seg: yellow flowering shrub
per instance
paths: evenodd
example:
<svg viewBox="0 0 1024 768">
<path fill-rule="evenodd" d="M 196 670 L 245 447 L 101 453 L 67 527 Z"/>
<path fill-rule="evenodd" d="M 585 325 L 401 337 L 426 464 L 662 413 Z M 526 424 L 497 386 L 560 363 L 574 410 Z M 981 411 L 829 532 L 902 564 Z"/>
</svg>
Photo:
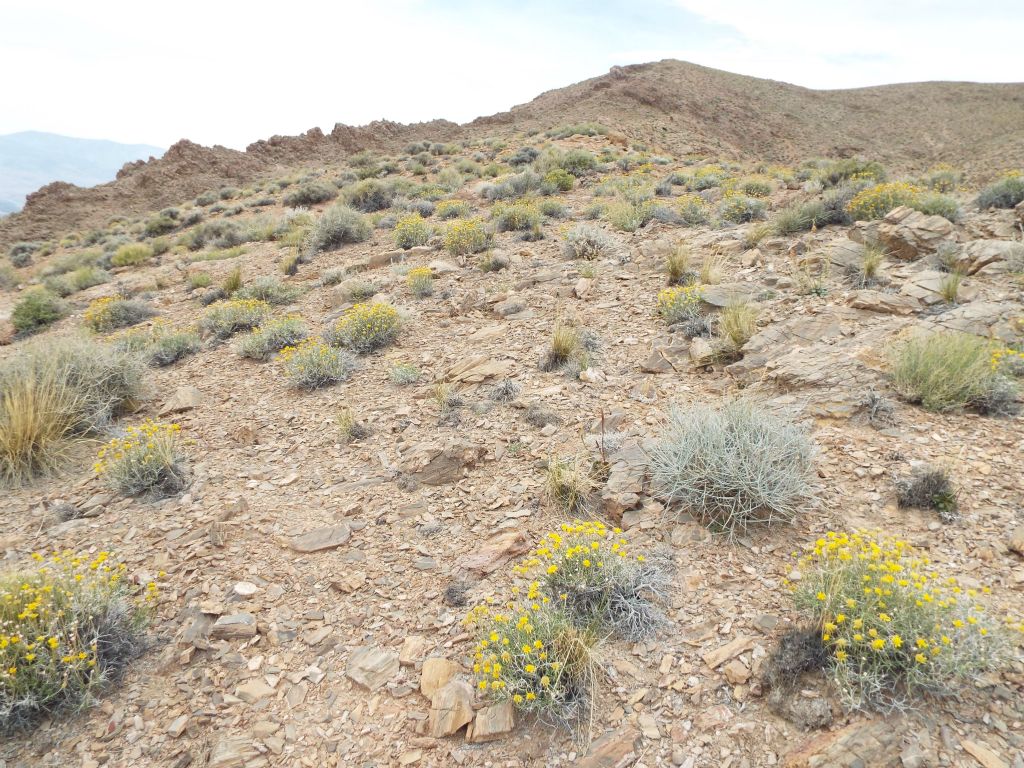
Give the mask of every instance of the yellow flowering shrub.
<svg viewBox="0 0 1024 768">
<path fill-rule="evenodd" d="M 991 350 L 990 365 L 992 372 L 1005 372 L 1011 375 L 1024 375 L 1024 352 L 1007 347 L 995 346 Z"/>
<path fill-rule="evenodd" d="M 906 707 L 921 693 L 948 693 L 997 661 L 1002 651 L 1000 622 L 989 617 L 980 599 L 990 588 L 969 589 L 906 542 L 878 532 L 858 531 L 851 533 L 830 532 L 799 558 L 799 569 L 803 575 L 794 590 L 796 605 L 810 616 L 829 655 L 831 674 L 846 707 L 857 709 Z M 1007 621 L 1009 627 L 1024 632 L 1024 623 Z"/>
<path fill-rule="evenodd" d="M 88 704 L 91 692 L 103 683 L 116 678 L 128 662 L 140 652 L 147 615 L 146 604 L 156 599 L 157 585 L 151 581 L 139 597 L 128 580 L 125 566 L 111 559 L 109 552 L 102 551 L 93 556 L 79 556 L 67 551 L 48 557 L 34 553 L 35 569 L 0 574 L 0 734 L 26 727 L 43 716 Z"/>
<path fill-rule="evenodd" d="M 542 219 L 540 211 L 534 203 L 527 201 L 519 201 L 511 203 L 496 203 L 491 212 L 491 218 L 498 232 L 515 231 L 526 231 L 540 226 Z"/>
<path fill-rule="evenodd" d="M 150 317 L 155 313 L 143 302 L 116 297 L 109 296 L 96 299 L 91 302 L 84 314 L 84 322 L 87 327 L 96 332 L 107 332 L 132 325 Z"/>
<path fill-rule="evenodd" d="M 270 315 L 272 310 L 269 304 L 265 301 L 257 299 L 234 299 L 216 302 L 207 308 L 200 322 L 201 329 L 221 339 L 225 339 L 240 331 L 252 329 L 262 324 Z"/>
<path fill-rule="evenodd" d="M 418 267 L 410 270 L 406 277 L 406 283 L 410 290 L 415 296 L 420 297 L 428 296 L 433 293 L 433 271 L 428 267 Z"/>
<path fill-rule="evenodd" d="M 281 350 L 280 359 L 284 366 L 286 374 L 293 385 L 303 389 L 314 389 L 348 379 L 354 367 L 354 360 L 348 353 L 330 346 L 317 339 L 308 338 L 293 346 L 288 346 Z"/>
<path fill-rule="evenodd" d="M 906 182 L 888 182 L 874 185 L 866 188 L 857 193 L 847 204 L 847 211 L 854 220 L 868 221 L 882 218 L 891 211 L 900 206 L 914 206 L 918 199 L 921 192 L 920 188 Z"/>
<path fill-rule="evenodd" d="M 330 344 L 348 347 L 361 355 L 392 344 L 397 338 L 401 325 L 401 320 L 397 310 L 390 304 L 378 303 L 359 303 L 350 308 L 327 332 L 325 337 Z"/>
<path fill-rule="evenodd" d="M 689 226 L 694 226 L 706 223 L 709 218 L 708 204 L 703 198 L 696 194 L 688 193 L 679 196 L 674 203 L 677 212 L 683 222 Z"/>
<path fill-rule="evenodd" d="M 446 250 L 453 255 L 464 255 L 481 252 L 487 248 L 490 238 L 481 219 L 474 217 L 453 222 L 448 228 L 443 237 L 443 243 Z"/>
<path fill-rule="evenodd" d="M 283 317 L 272 318 L 241 338 L 237 348 L 238 354 L 251 359 L 264 360 L 286 347 L 296 345 L 309 335 L 309 329 L 300 315 L 290 314 Z"/>
<path fill-rule="evenodd" d="M 566 722 L 580 722 L 589 710 L 594 684 L 594 664 L 591 650 L 596 637 L 576 629 L 561 610 L 533 586 L 526 594 L 524 605 L 511 600 L 500 608 L 490 604 L 476 606 L 463 622 L 477 633 L 472 666 L 475 687 L 490 701 L 510 701 L 518 710 Z"/>
<path fill-rule="evenodd" d="M 660 594 L 663 579 L 647 562 L 644 555 L 631 555 L 619 528 L 608 529 L 601 521 L 576 521 L 562 525 L 559 530 L 547 533 L 538 547 L 512 569 L 515 573 L 535 579 L 530 586 L 531 595 L 538 592 L 560 604 L 574 626 L 596 633 L 613 633 L 632 641 L 637 641 L 649 636 L 659 623 L 659 617 L 650 598 Z"/>
<path fill-rule="evenodd" d="M 112 439 L 100 449 L 93 467 L 95 472 L 113 489 L 127 496 L 148 493 L 158 496 L 171 495 L 183 489 L 187 483 L 187 476 L 180 444 L 180 426 L 176 424 L 162 423 L 147 420 L 140 425 L 127 427 L 123 436 Z"/>
<path fill-rule="evenodd" d="M 694 285 L 682 285 L 666 288 L 660 291 L 657 298 L 657 308 L 659 313 L 668 324 L 673 324 L 697 317 L 700 313 L 702 297 L 702 292 L 700 286 Z"/>
<path fill-rule="evenodd" d="M 414 213 L 398 220 L 393 231 L 394 241 L 397 248 L 407 249 L 426 244 L 431 235 L 431 229 L 424 218 L 418 213 Z"/>
<path fill-rule="evenodd" d="M 435 216 L 440 219 L 446 220 L 464 217 L 469 215 L 470 211 L 470 207 L 468 203 L 462 200 L 450 199 L 438 201 L 435 210 Z"/>
</svg>

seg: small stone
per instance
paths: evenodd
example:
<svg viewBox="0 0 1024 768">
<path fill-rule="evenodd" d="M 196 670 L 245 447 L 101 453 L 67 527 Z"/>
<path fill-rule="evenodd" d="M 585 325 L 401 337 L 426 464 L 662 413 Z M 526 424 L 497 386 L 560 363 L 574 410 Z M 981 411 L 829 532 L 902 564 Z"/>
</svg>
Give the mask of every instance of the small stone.
<svg viewBox="0 0 1024 768">
<path fill-rule="evenodd" d="M 193 386 L 184 386 L 178 388 L 173 395 L 164 405 L 157 414 L 163 416 L 186 411 L 191 410 L 199 406 L 202 402 L 202 394 L 198 389 Z"/>
<path fill-rule="evenodd" d="M 335 548 L 347 542 L 351 536 L 351 530 L 349 525 L 345 523 L 334 525 L 312 530 L 292 539 L 289 544 L 290 549 L 303 553 L 311 553 Z"/>
<path fill-rule="evenodd" d="M 1008 544 L 1008 548 L 1013 552 L 1023 557 L 1024 557 L 1024 524 L 1016 528 L 1011 535 Z"/>
<path fill-rule="evenodd" d="M 423 636 L 411 635 L 406 637 L 399 652 L 399 661 L 402 666 L 413 666 L 423 653 L 427 644 L 426 640 Z"/>
<path fill-rule="evenodd" d="M 621 765 L 630 765 L 627 761 L 629 755 L 636 755 L 635 741 L 638 735 L 635 730 L 628 728 L 623 730 L 612 732 L 593 742 L 586 756 L 575 763 L 576 768 L 615 768 Z"/>
<path fill-rule="evenodd" d="M 751 673 L 749 669 L 738 659 L 733 659 L 726 664 L 722 670 L 727 680 L 734 685 L 740 685 L 744 684 L 749 680 Z"/>
<path fill-rule="evenodd" d="M 219 617 L 214 623 L 209 636 L 216 639 L 226 639 L 249 638 L 254 637 L 257 633 L 256 618 L 250 613 L 245 612 Z"/>
<path fill-rule="evenodd" d="M 235 584 L 233 588 L 234 593 L 240 596 L 246 597 L 254 595 L 259 591 L 259 587 L 257 585 L 250 582 L 243 581 Z"/>
<path fill-rule="evenodd" d="M 267 685 L 263 679 L 257 678 L 241 685 L 237 686 L 235 690 L 235 696 L 247 703 L 254 703 L 259 700 L 274 693 L 274 689 Z"/>
<path fill-rule="evenodd" d="M 346 675 L 356 682 L 372 691 L 378 689 L 398 674 L 400 667 L 398 654 L 378 647 L 360 647 L 353 651 L 349 658 L 346 670 Z"/>
<path fill-rule="evenodd" d="M 188 714 L 183 714 L 173 720 L 168 726 L 166 730 L 168 734 L 175 738 L 179 737 L 184 731 L 188 722 L 189 718 Z"/>
<path fill-rule="evenodd" d="M 248 761 L 258 757 L 258 751 L 253 744 L 250 737 L 242 735 L 222 736 L 211 748 L 206 768 L 242 768 Z"/>
<path fill-rule="evenodd" d="M 649 740 L 658 740 L 662 737 L 655 718 L 650 712 L 644 712 L 639 715 L 637 719 L 637 723 L 640 728 L 642 735 Z"/>
<path fill-rule="evenodd" d="M 512 731 L 514 727 L 514 715 L 511 701 L 506 701 L 501 703 L 485 707 L 477 712 L 475 718 L 467 729 L 467 741 L 474 743 L 482 743 L 494 740 Z"/>
</svg>

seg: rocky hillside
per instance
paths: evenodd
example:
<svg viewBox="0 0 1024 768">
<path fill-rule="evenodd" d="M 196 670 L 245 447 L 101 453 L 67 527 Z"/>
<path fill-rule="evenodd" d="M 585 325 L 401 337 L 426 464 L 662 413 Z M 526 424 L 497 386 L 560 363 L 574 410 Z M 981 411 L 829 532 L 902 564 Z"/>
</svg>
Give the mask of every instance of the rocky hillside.
<svg viewBox="0 0 1024 768">
<path fill-rule="evenodd" d="M 103 188 L 45 190 L 12 226 L 47 226 L 51 241 L 12 249 L 0 277 L 0 448 L 3 488 L 5 574 L 39 573 L 31 553 L 82 552 L 61 566 L 96 574 L 121 561 L 109 626 L 144 602 L 147 622 L 119 644 L 72 646 L 94 617 L 59 635 L 25 631 L 50 599 L 35 575 L 0 579 L 0 595 L 21 607 L 0 614 L 0 726 L 30 726 L 4 736 L 0 756 L 8 768 L 356 766 L 683 766 L 687 768 L 1015 766 L 1024 761 L 1024 659 L 1019 598 L 1024 579 L 1021 376 L 1024 371 L 1024 181 L 1018 173 L 983 189 L 956 166 L 909 172 L 922 159 L 774 162 L 803 148 L 814 113 L 742 138 L 730 119 L 715 134 L 721 157 L 684 129 L 656 143 L 644 132 L 697 119 L 667 96 L 671 75 L 722 79 L 783 113 L 816 99 L 897 105 L 883 90 L 824 95 L 668 62 L 616 72 L 471 126 L 379 127 L 272 140 L 241 153 L 182 144 Z M 81 711 L 59 709 L 36 693 L 52 670 L 112 668 L 128 666 Z M 558 117 L 600 119 L 615 128 L 533 132 L 561 103 L 591 103 L 607 111 Z M 887 134 L 831 133 L 809 149 L 879 152 Z M 839 546 L 857 528 L 897 537 L 880 552 Z M 35 415 L 78 409 L 63 431 L 32 433 Z M 68 362 L 34 391 L 27 371 L 61 353 Z M 57 198 L 100 225 L 63 230 Z M 522 618 L 486 627 L 484 610 L 502 612 L 517 600 Z M 45 399 L 82 386 L 96 375 L 91 401 Z M 956 696 L 931 695 L 918 680 L 941 683 Z M 850 674 L 881 659 L 880 677 Z M 32 409 L 13 405 L 27 390 Z"/>
<path fill-rule="evenodd" d="M 1024 84 L 920 83 L 836 91 L 816 91 L 783 83 L 738 75 L 674 60 L 615 68 L 605 75 L 542 94 L 528 104 L 460 126 L 443 120 L 411 125 L 382 122 L 356 128 L 338 124 L 326 135 L 317 128 L 297 137 L 278 136 L 253 144 L 243 153 L 221 147 L 204 148 L 182 140 L 157 161 L 127 165 L 113 182 L 86 192 L 64 183 L 48 185 L 29 197 L 24 212 L 0 222 L 0 247 L 18 241 L 47 239 L 59 231 L 99 226 L 116 213 L 139 213 L 173 204 L 216 186 L 245 184 L 290 170 L 300 170 L 364 150 L 396 152 L 411 141 L 467 141 L 593 121 L 657 151 L 748 161 L 793 163 L 817 156 L 867 156 L 884 162 L 896 171 L 920 171 L 937 163 L 948 161 L 978 180 L 1024 163 Z"/>
</svg>

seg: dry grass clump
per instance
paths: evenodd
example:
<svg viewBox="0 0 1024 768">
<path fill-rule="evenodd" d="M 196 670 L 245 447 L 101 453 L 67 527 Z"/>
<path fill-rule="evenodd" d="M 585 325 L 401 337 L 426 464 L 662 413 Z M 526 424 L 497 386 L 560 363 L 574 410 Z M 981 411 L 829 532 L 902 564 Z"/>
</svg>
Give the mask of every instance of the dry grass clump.
<svg viewBox="0 0 1024 768">
<path fill-rule="evenodd" d="M 702 300 L 702 292 L 699 286 L 691 284 L 666 288 L 659 292 L 657 299 L 657 310 L 667 324 L 672 325 L 692 320 L 701 314 Z"/>
<path fill-rule="evenodd" d="M 332 345 L 347 347 L 360 354 L 366 354 L 394 343 L 401 329 L 401 321 L 398 311 L 393 306 L 383 303 L 361 303 L 353 306 L 331 327 L 325 333 L 325 339 Z"/>
<path fill-rule="evenodd" d="M 28 728 L 44 718 L 81 710 L 93 703 L 96 694 L 117 680 L 129 662 L 143 651 L 147 613 L 145 603 L 156 599 L 156 586 L 152 581 L 138 598 L 123 565 L 111 560 L 108 552 L 102 551 L 92 556 L 80 556 L 65 551 L 47 558 L 35 553 L 34 568 L 0 574 L 0 732 L 7 736 Z"/>
<path fill-rule="evenodd" d="M 997 665 L 1004 652 L 1004 626 L 986 614 L 980 595 L 991 590 L 970 588 L 902 540 L 876 532 L 858 531 L 851 534 L 827 532 L 798 560 L 802 578 L 793 591 L 797 606 L 807 615 L 829 657 L 827 670 L 847 709 L 889 712 L 916 708 L 924 695 L 953 695 L 987 669 Z M 1024 632 L 1024 623 L 1007 621 L 1010 630 Z"/>
<path fill-rule="evenodd" d="M 567 258 L 584 260 L 605 259 L 615 257 L 620 249 L 618 243 L 613 237 L 597 227 L 586 225 L 580 225 L 575 227 L 566 234 L 563 251 Z"/>
<path fill-rule="evenodd" d="M 358 420 L 354 411 L 350 406 L 344 406 L 339 409 L 337 416 L 337 424 L 339 432 L 343 442 L 347 443 L 363 439 L 367 437 L 371 434 L 371 430 L 364 424 Z"/>
<path fill-rule="evenodd" d="M 557 320 L 553 328 L 550 344 L 540 362 L 540 369 L 546 371 L 561 370 L 577 374 L 588 367 L 590 360 L 590 353 L 597 345 L 596 337 L 583 331 L 573 323 L 565 320 Z"/>
<path fill-rule="evenodd" d="M 108 282 L 111 274 L 95 266 L 84 266 L 70 272 L 49 276 L 43 282 L 44 287 L 59 296 L 65 297 L 90 287 Z"/>
<path fill-rule="evenodd" d="M 97 299 L 91 302 L 84 314 L 84 324 L 91 330 L 98 333 L 105 333 L 136 324 L 151 317 L 155 314 L 154 310 L 143 302 L 119 297 L 108 296 Z"/>
<path fill-rule="evenodd" d="M 997 415 L 1012 412 L 1015 408 L 1016 384 L 992 365 L 991 345 L 988 341 L 972 335 L 958 332 L 940 332 L 931 334 L 915 336 L 897 347 L 891 357 L 892 381 L 895 391 L 908 402 L 920 405 L 927 410 L 941 412 L 966 407 Z"/>
<path fill-rule="evenodd" d="M 599 487 L 597 469 L 589 457 L 578 455 L 568 459 L 563 459 L 553 456 L 549 459 L 546 470 L 544 487 L 546 497 L 567 514 L 574 516 L 582 515 L 591 511 L 593 495 Z"/>
<path fill-rule="evenodd" d="M 617 230 L 627 232 L 634 232 L 650 222 L 654 215 L 654 204 L 648 200 L 619 200 L 608 205 L 603 214 L 605 219 Z"/>
<path fill-rule="evenodd" d="M 271 315 L 271 307 L 267 302 L 254 299 L 233 299 L 225 301 L 219 301 L 211 305 L 206 311 L 200 321 L 200 329 L 221 339 L 225 339 L 240 331 L 250 330 L 262 324 Z"/>
<path fill-rule="evenodd" d="M 760 199 L 740 194 L 732 194 L 725 197 L 718 205 L 717 214 L 723 223 L 730 224 L 739 224 L 759 220 L 765 218 L 765 202 Z"/>
<path fill-rule="evenodd" d="M 345 244 L 362 242 L 370 237 L 372 226 L 365 216 L 352 209 L 342 205 L 333 205 L 325 210 L 309 229 L 302 243 L 302 253 L 304 257 L 310 258 L 320 253 L 335 250 Z"/>
<path fill-rule="evenodd" d="M 959 291 L 963 278 L 962 274 L 955 272 L 951 272 L 942 278 L 939 285 L 939 294 L 947 304 L 956 305 L 959 297 Z"/>
<path fill-rule="evenodd" d="M 420 377 L 420 370 L 414 365 L 406 363 L 396 363 L 389 369 L 389 378 L 392 383 L 401 386 L 405 386 L 413 384 L 419 381 Z"/>
<path fill-rule="evenodd" d="M 744 301 L 731 303 L 723 308 L 719 316 L 718 329 L 726 345 L 727 351 L 732 354 L 737 354 L 756 332 L 756 324 L 759 313 L 756 306 Z"/>
<path fill-rule="evenodd" d="M 279 354 L 290 382 L 298 388 L 310 390 L 347 380 L 355 367 L 355 359 L 345 351 L 337 349 L 316 339 L 306 339 L 295 346 L 284 347 Z"/>
<path fill-rule="evenodd" d="M 264 276 L 256 279 L 248 285 L 235 290 L 233 299 L 242 300 L 253 300 L 262 301 L 272 305 L 286 305 L 295 301 L 302 293 L 300 288 L 282 283 L 276 277 Z"/>
<path fill-rule="evenodd" d="M 284 317 L 271 319 L 257 327 L 250 333 L 242 337 L 236 350 L 240 356 L 258 360 L 265 360 L 285 347 L 294 346 L 309 336 L 309 329 L 304 320 L 298 315 L 289 315 Z"/>
<path fill-rule="evenodd" d="M 931 509 L 937 512 L 941 520 L 947 523 L 952 522 L 958 517 L 958 493 L 945 469 L 928 465 L 924 465 L 914 469 L 909 477 L 901 478 L 896 481 L 898 507 L 905 508 Z"/>
<path fill-rule="evenodd" d="M 125 266 L 135 266 L 147 261 L 154 256 L 154 251 L 150 245 L 143 243 L 131 243 L 120 246 L 111 258 L 111 264 L 116 267 Z"/>
<path fill-rule="evenodd" d="M 12 324 L 17 332 L 22 335 L 28 335 L 43 330 L 64 316 L 67 312 L 66 304 L 61 301 L 59 297 L 42 287 L 36 287 L 26 290 L 12 311 L 10 319 Z"/>
<path fill-rule="evenodd" d="M 418 267 L 412 269 L 407 273 L 406 280 L 407 286 L 412 294 L 420 299 L 429 296 L 433 293 L 433 271 L 428 267 Z"/>
<path fill-rule="evenodd" d="M 180 426 L 176 424 L 159 423 L 148 420 L 141 425 L 128 427 L 121 436 L 113 439 L 100 449 L 93 470 L 109 487 L 126 496 L 145 494 L 158 498 L 170 496 L 185 488 L 188 482 L 188 475 L 180 443 Z"/>
<path fill-rule="evenodd" d="M 688 246 L 684 243 L 677 243 L 667 255 L 665 270 L 668 276 L 668 282 L 669 286 L 684 285 L 692 285 L 698 278 L 697 273 L 691 270 L 691 254 Z"/>
<path fill-rule="evenodd" d="M 537 589 L 554 603 L 559 602 L 574 625 L 596 636 L 615 635 L 631 642 L 637 642 L 650 637 L 663 620 L 651 599 L 661 596 L 666 584 L 665 577 L 648 563 L 644 555 L 631 555 L 619 528 L 608 529 L 603 522 L 574 520 L 547 534 L 536 549 L 514 568 L 515 573 L 534 579 L 531 592 Z"/>
<path fill-rule="evenodd" d="M 673 412 L 650 453 L 651 474 L 654 486 L 661 497 L 682 507 L 713 529 L 733 536 L 759 524 L 790 523 L 811 496 L 810 480 L 812 472 L 813 445 L 804 431 L 749 400 L 737 398 L 716 409 L 699 406 Z"/>
<path fill-rule="evenodd" d="M 136 355 L 86 338 L 75 338 L 28 346 L 19 355 L 0 364 L 0 486 L 17 484 L 58 468 L 66 459 L 71 440 L 80 435 L 91 433 L 107 423 L 141 395 L 144 364 Z"/>
<path fill-rule="evenodd" d="M 506 254 L 489 252 L 481 257 L 478 263 L 480 270 L 486 273 L 493 272 L 498 272 L 510 267 L 511 261 Z"/>
<path fill-rule="evenodd" d="M 178 329 L 174 328 L 161 319 L 157 319 L 150 327 L 129 331 L 113 341 L 116 347 L 131 352 L 140 354 L 151 366 L 165 367 L 197 352 L 201 347 L 201 342 L 197 333 L 189 329 Z"/>
</svg>

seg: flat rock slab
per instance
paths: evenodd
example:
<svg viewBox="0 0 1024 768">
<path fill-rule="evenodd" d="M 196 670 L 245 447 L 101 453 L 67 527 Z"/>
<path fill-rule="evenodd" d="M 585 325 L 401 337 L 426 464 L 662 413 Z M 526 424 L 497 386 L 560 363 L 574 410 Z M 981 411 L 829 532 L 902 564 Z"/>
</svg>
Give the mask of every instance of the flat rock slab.
<svg viewBox="0 0 1024 768">
<path fill-rule="evenodd" d="M 302 553 L 310 553 L 335 548 L 344 544 L 351 538 L 351 529 L 347 524 L 343 523 L 312 530 L 291 539 L 288 545 L 292 550 Z"/>
<path fill-rule="evenodd" d="M 701 299 L 704 303 L 717 308 L 723 308 L 735 303 L 740 303 L 751 300 L 762 290 L 756 284 L 732 282 L 706 286 L 701 287 Z"/>
<path fill-rule="evenodd" d="M 494 740 L 512 731 L 514 727 L 514 714 L 511 700 L 483 708 L 476 713 L 476 717 L 467 729 L 467 741 L 471 743 L 482 743 Z"/>
<path fill-rule="evenodd" d="M 473 699 L 473 689 L 469 684 L 463 681 L 451 681 L 435 693 L 428 718 L 428 735 L 434 738 L 440 738 L 454 734 L 461 728 L 469 724 L 473 719 L 474 714 L 472 705 Z"/>
<path fill-rule="evenodd" d="M 638 757 L 635 744 L 639 734 L 631 728 L 626 728 L 606 735 L 595 741 L 586 755 L 576 763 L 577 768 L 624 768 L 634 763 Z"/>
<path fill-rule="evenodd" d="M 914 313 L 920 309 L 920 303 L 915 297 L 902 295 L 885 293 L 871 290 L 860 290 L 855 292 L 848 298 L 847 302 L 852 308 L 887 314 L 909 315 Z"/>
<path fill-rule="evenodd" d="M 381 687 L 398 674 L 400 667 L 399 654 L 379 647 L 361 647 L 356 649 L 351 653 L 346 670 L 346 675 L 355 682 L 372 691 Z"/>
<path fill-rule="evenodd" d="M 216 639 L 225 639 L 248 638 L 254 637 L 257 633 L 256 618 L 250 613 L 244 612 L 230 615 L 220 616 L 213 625 L 209 636 Z"/>
</svg>

